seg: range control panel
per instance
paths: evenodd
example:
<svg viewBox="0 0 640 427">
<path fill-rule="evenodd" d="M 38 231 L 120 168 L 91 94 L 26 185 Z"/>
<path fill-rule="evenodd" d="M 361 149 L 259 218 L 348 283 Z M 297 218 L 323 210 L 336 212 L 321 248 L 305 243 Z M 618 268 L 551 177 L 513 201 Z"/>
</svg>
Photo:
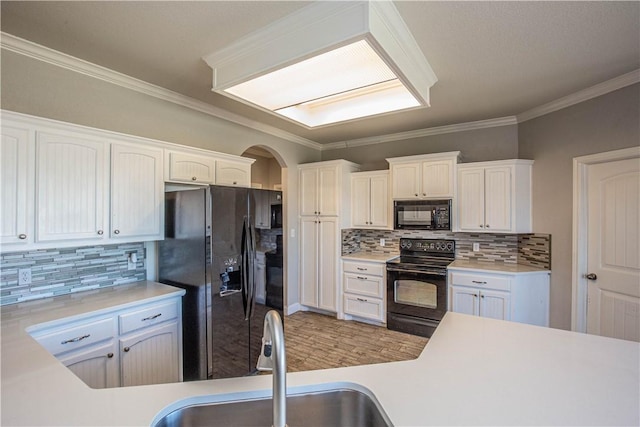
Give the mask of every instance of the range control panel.
<svg viewBox="0 0 640 427">
<path fill-rule="evenodd" d="M 420 239 L 400 238 L 400 245 L 401 253 L 422 252 L 455 253 L 455 240 L 433 239 Z"/>
</svg>

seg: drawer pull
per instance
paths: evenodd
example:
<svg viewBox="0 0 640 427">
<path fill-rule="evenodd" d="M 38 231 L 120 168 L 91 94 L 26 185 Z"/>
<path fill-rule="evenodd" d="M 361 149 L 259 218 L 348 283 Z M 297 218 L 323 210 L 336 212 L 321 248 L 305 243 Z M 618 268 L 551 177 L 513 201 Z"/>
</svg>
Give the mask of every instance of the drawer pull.
<svg viewBox="0 0 640 427">
<path fill-rule="evenodd" d="M 70 343 L 78 342 L 85 339 L 90 337 L 90 334 L 85 334 L 87 335 L 80 336 L 72 339 L 66 340 L 61 342 L 62 345 Z"/>
<path fill-rule="evenodd" d="M 130 351 L 130 347 L 124 347 L 124 352 L 129 352 Z"/>
<path fill-rule="evenodd" d="M 109 358 L 113 358 L 114 354 L 112 353 L 108 353 L 107 356 Z"/>
<path fill-rule="evenodd" d="M 365 277 L 359 276 L 355 276 L 358 278 L 356 279 L 363 280 L 367 280 L 367 278 Z"/>
<path fill-rule="evenodd" d="M 369 270 L 367 268 L 357 267 L 357 270 L 361 271 L 365 271 Z"/>
<path fill-rule="evenodd" d="M 18 238 L 22 240 L 26 239 L 27 237 L 27 235 L 25 234 L 19 234 Z"/>
<path fill-rule="evenodd" d="M 155 319 L 161 316 L 162 314 L 163 313 L 159 313 L 154 315 L 141 319 L 142 322 Z"/>
<path fill-rule="evenodd" d="M 356 297 L 357 301 L 364 302 L 368 302 L 368 300 L 366 299 L 361 298 L 357 298 Z"/>
<path fill-rule="evenodd" d="M 479 284 L 487 284 L 487 282 L 485 281 L 478 281 L 472 280 L 472 283 Z"/>
</svg>

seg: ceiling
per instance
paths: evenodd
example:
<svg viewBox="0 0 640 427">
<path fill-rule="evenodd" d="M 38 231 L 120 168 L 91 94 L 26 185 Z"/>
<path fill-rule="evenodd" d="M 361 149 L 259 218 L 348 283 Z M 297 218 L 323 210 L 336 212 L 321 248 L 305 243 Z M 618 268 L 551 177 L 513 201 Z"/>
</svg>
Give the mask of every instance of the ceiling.
<svg viewBox="0 0 640 427">
<path fill-rule="evenodd" d="M 322 144 L 516 115 L 581 90 L 640 68 L 640 2 L 459 2 L 395 1 L 396 6 L 439 79 L 431 90 L 431 107 L 397 113 L 310 130 L 211 92 L 212 73 L 202 57 L 265 25 L 308 4 L 302 1 L 167 1 L 43 2 L 1 1 L 2 31 L 196 99 L 255 121 Z"/>
</svg>

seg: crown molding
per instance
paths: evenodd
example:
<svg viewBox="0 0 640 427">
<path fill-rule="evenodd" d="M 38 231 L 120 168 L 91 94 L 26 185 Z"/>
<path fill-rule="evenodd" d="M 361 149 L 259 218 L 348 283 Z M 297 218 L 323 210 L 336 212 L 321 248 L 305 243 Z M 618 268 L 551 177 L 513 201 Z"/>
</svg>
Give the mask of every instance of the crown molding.
<svg viewBox="0 0 640 427">
<path fill-rule="evenodd" d="M 163 100 L 203 113 L 304 146 L 318 150 L 322 150 L 322 145 L 318 143 L 265 124 L 255 121 L 195 99 L 161 87 L 112 70 L 12 35 L 4 32 L 0 32 L 0 48 L 94 78 Z"/>
<path fill-rule="evenodd" d="M 361 146 L 379 144 L 401 140 L 405 140 L 436 135 L 496 127 L 512 125 L 518 124 L 515 116 L 508 116 L 500 118 L 442 126 L 384 135 L 343 141 L 322 145 L 322 151 L 329 150 L 351 148 Z"/>
<path fill-rule="evenodd" d="M 542 105 L 516 115 L 518 124 L 550 113 L 591 99 L 608 93 L 640 82 L 640 68 L 633 71 L 577 92 Z"/>
</svg>

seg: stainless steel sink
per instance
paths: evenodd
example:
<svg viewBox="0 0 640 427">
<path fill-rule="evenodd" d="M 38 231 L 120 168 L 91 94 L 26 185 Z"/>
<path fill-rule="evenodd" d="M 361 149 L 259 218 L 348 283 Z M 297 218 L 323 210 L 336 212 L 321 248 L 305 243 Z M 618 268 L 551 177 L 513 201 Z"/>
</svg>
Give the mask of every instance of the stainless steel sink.
<svg viewBox="0 0 640 427">
<path fill-rule="evenodd" d="M 288 427 L 309 426 L 337 426 L 364 427 L 393 426 L 387 415 L 376 400 L 364 392 L 348 388 L 326 390 L 287 395 L 287 423 Z M 269 427 L 272 423 L 272 402 L 270 397 L 247 400 L 238 400 L 200 404 L 187 405 L 174 410 L 163 416 L 154 423 L 152 427 L 223 426 L 253 427 L 262 426 Z"/>
</svg>

